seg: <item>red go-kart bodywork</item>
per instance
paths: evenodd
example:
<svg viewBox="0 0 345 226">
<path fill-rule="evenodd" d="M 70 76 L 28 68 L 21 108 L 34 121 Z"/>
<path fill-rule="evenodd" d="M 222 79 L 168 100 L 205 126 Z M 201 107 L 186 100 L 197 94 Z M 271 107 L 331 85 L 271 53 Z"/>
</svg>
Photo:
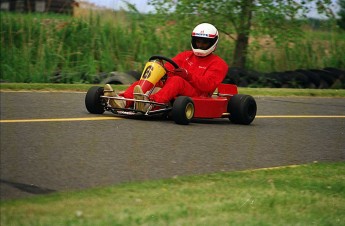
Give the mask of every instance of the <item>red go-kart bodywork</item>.
<svg viewBox="0 0 345 226">
<path fill-rule="evenodd" d="M 95 86 L 90 88 L 87 93 L 85 99 L 85 104 L 88 111 L 94 114 L 101 114 L 108 111 L 118 115 L 145 115 L 162 114 L 166 116 L 171 116 L 177 124 L 188 125 L 193 118 L 229 118 L 231 122 L 238 124 L 243 124 L 248 125 L 255 119 L 257 108 L 256 102 L 253 97 L 248 95 L 238 94 L 237 86 L 232 84 L 220 84 L 212 96 L 208 97 L 196 97 L 178 96 L 168 104 L 164 103 L 159 103 L 151 101 L 132 99 L 123 99 L 134 102 L 134 106 L 127 108 L 114 108 L 110 106 L 109 101 L 111 99 L 124 98 L 122 97 L 112 97 L 104 96 L 103 88 Z M 143 84 L 142 88 L 147 89 L 148 96 L 153 91 L 156 82 L 163 78 L 166 72 L 162 62 L 151 61 L 156 59 L 165 60 L 177 67 L 176 63 L 165 57 L 159 56 L 153 56 L 147 64 L 141 77 L 140 84 Z M 136 110 L 135 106 L 139 101 L 149 105 L 148 109 L 144 111 Z"/>
<path fill-rule="evenodd" d="M 194 117 L 197 118 L 220 118 L 229 115 L 227 110 L 229 101 L 232 96 L 238 94 L 237 87 L 237 86 L 230 84 L 220 84 L 217 89 L 219 93 L 215 93 L 213 97 L 194 97 L 190 99 L 192 99 L 194 103 L 195 109 Z"/>
</svg>

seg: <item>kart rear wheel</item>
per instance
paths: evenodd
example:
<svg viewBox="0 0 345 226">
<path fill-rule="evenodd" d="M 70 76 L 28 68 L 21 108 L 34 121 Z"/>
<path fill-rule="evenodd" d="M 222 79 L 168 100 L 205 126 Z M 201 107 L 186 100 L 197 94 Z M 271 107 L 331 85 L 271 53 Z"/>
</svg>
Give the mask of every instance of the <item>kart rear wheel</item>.
<svg viewBox="0 0 345 226">
<path fill-rule="evenodd" d="M 93 114 L 103 114 L 105 110 L 103 105 L 102 104 L 102 99 L 99 97 L 102 96 L 104 93 L 104 89 L 103 87 L 93 86 L 88 91 L 85 98 L 85 105 L 88 111 Z"/>
<path fill-rule="evenodd" d="M 257 110 L 257 107 L 255 99 L 251 96 L 249 95 L 237 94 L 232 97 L 228 103 L 228 111 L 230 114 L 229 118 L 232 123 L 238 124 L 249 125 L 255 118 Z"/>
<path fill-rule="evenodd" d="M 172 116 L 175 122 L 176 123 L 182 125 L 188 125 L 192 118 L 193 118 L 195 109 L 194 108 L 194 104 L 191 98 L 190 98 L 186 96 L 180 96 L 174 101 L 172 111 Z"/>
</svg>

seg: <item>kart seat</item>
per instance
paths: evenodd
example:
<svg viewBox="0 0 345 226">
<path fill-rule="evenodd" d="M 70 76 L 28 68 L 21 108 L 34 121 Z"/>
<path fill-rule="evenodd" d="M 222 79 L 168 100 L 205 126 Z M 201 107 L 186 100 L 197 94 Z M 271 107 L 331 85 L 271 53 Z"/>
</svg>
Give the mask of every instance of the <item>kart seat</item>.
<svg viewBox="0 0 345 226">
<path fill-rule="evenodd" d="M 238 94 L 238 90 L 236 85 L 232 84 L 227 84 L 221 83 L 221 85 L 220 83 L 214 92 L 213 91 L 213 96 L 225 96 Z"/>
</svg>

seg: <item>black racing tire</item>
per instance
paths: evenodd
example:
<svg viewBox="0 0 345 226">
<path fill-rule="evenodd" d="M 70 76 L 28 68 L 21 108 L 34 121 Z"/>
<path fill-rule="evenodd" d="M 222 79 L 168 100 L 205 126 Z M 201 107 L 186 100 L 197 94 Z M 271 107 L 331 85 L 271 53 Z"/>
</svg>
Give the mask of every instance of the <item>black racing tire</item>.
<svg viewBox="0 0 345 226">
<path fill-rule="evenodd" d="M 116 71 L 114 72 L 109 73 L 109 77 L 108 77 L 101 81 L 102 84 L 106 84 L 123 85 L 129 85 L 137 81 L 137 79 L 133 76 L 129 74 L 121 72 Z"/>
<path fill-rule="evenodd" d="M 317 74 L 311 71 L 302 69 L 297 69 L 296 71 L 305 75 L 309 81 L 310 86 L 307 88 L 317 88 L 319 87 L 321 82 L 320 80 L 320 76 Z"/>
<path fill-rule="evenodd" d="M 87 111 L 93 114 L 103 114 L 105 111 L 104 107 L 102 104 L 102 99 L 99 97 L 102 96 L 104 93 L 104 89 L 103 87 L 93 86 L 88 90 L 86 95 L 85 98 L 85 104 Z"/>
<path fill-rule="evenodd" d="M 245 71 L 243 69 L 236 67 L 230 67 L 228 71 L 226 76 L 222 82 L 223 83 L 228 84 L 232 84 L 239 85 L 241 80 L 241 79 L 245 78 Z"/>
<path fill-rule="evenodd" d="M 141 76 L 141 73 L 137 71 L 131 70 L 132 71 L 128 71 L 125 73 L 133 77 L 136 81 L 140 80 Z"/>
<path fill-rule="evenodd" d="M 279 72 L 271 72 L 264 75 L 265 80 L 265 84 L 269 86 L 267 87 L 276 88 L 281 88 L 283 83 L 281 76 L 281 73 Z"/>
<path fill-rule="evenodd" d="M 176 123 L 182 125 L 188 125 L 194 116 L 195 109 L 193 100 L 189 97 L 185 96 L 180 96 L 174 101 L 172 109 L 172 117 L 175 122 Z"/>
<path fill-rule="evenodd" d="M 322 70 L 324 70 L 329 72 L 333 74 L 336 79 L 340 78 L 341 76 L 345 76 L 345 71 L 337 68 L 327 67 Z"/>
<path fill-rule="evenodd" d="M 309 71 L 311 71 L 319 75 L 321 80 L 321 84 L 319 88 L 321 89 L 325 89 L 330 88 L 333 84 L 335 80 L 334 76 L 329 72 L 324 70 L 314 69 L 313 69 Z"/>
<path fill-rule="evenodd" d="M 255 118 L 257 110 L 257 107 L 255 99 L 252 96 L 248 95 L 238 94 L 231 97 L 231 98 L 228 103 L 228 113 L 230 113 L 229 120 L 234 123 L 237 124 L 250 125 Z"/>
</svg>

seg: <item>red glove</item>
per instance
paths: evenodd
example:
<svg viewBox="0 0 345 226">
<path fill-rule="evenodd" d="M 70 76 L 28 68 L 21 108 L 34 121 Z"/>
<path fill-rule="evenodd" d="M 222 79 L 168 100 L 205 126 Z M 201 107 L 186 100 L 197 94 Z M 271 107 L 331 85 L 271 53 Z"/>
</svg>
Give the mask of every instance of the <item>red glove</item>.
<svg viewBox="0 0 345 226">
<path fill-rule="evenodd" d="M 192 78 L 191 77 L 187 70 L 183 68 L 176 68 L 178 69 L 174 69 L 173 74 L 179 76 L 188 81 Z"/>
</svg>

